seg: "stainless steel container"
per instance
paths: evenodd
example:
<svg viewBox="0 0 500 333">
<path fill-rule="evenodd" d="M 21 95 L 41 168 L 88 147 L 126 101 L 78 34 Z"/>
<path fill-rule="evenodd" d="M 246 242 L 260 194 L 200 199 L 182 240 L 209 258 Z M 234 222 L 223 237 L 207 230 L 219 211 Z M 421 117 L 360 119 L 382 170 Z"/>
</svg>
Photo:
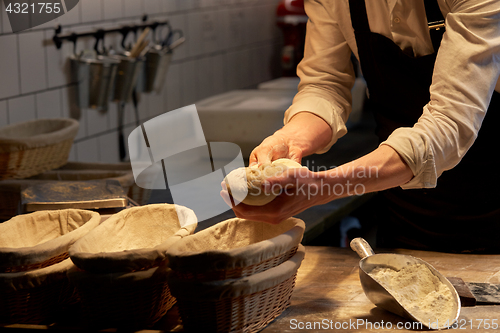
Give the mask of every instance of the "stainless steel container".
<svg viewBox="0 0 500 333">
<path fill-rule="evenodd" d="M 133 89 L 135 88 L 143 60 L 139 57 L 138 59 L 129 57 L 125 55 L 117 55 L 113 58 L 118 59 L 119 63 L 114 84 L 113 97 L 112 99 L 117 102 L 125 103 L 129 101 L 131 97 Z"/>
<path fill-rule="evenodd" d="M 74 55 L 70 57 L 72 82 L 77 82 L 77 93 L 76 100 L 80 109 L 92 108 L 103 111 L 108 110 L 108 102 L 120 61 L 115 58 L 104 56 L 98 56 L 94 58 L 83 58 Z"/>
<path fill-rule="evenodd" d="M 172 53 L 168 47 L 162 47 L 161 45 L 157 45 L 151 48 L 150 48 L 145 57 L 145 61 L 140 73 L 138 84 L 138 91 L 148 93 L 154 91 L 160 93 L 163 88 L 172 56 Z"/>
</svg>

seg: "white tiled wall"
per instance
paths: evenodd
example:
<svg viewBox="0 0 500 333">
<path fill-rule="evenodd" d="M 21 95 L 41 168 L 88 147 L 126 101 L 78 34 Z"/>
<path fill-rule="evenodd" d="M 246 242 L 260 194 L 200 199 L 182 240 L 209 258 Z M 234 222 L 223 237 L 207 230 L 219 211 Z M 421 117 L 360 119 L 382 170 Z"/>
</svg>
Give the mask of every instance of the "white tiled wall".
<svg viewBox="0 0 500 333">
<path fill-rule="evenodd" d="M 62 25 L 63 33 L 85 31 L 100 28 L 118 27 L 125 24 L 139 23 L 143 14 L 148 14 L 150 20 L 168 20 L 174 29 L 181 29 L 188 41 L 175 51 L 163 91 L 159 94 L 144 94 L 140 96 L 139 110 L 141 121 L 219 93 L 230 90 L 251 87 L 274 76 L 271 64 L 276 61 L 276 52 L 281 42 L 281 35 L 275 24 L 275 11 L 278 0 L 80 0 L 79 4 L 71 11 L 55 20 L 21 33 L 13 34 L 2 1 L 0 5 L 0 127 L 32 119 L 59 117 L 71 117 L 80 120 L 80 129 L 70 156 L 71 160 L 88 161 L 118 162 L 117 105 L 111 102 L 108 111 L 103 113 L 93 110 L 80 110 L 74 107 L 75 85 L 70 83 L 68 58 L 73 52 L 73 45 L 69 42 L 63 43 L 62 49 L 57 49 L 51 40 L 57 23 Z M 125 110 L 125 136 L 135 128 L 135 119 L 132 106 L 128 104 Z M 106 46 L 120 50 L 121 35 L 106 35 Z M 94 43 L 92 38 L 78 40 L 76 51 L 92 48 Z"/>
</svg>

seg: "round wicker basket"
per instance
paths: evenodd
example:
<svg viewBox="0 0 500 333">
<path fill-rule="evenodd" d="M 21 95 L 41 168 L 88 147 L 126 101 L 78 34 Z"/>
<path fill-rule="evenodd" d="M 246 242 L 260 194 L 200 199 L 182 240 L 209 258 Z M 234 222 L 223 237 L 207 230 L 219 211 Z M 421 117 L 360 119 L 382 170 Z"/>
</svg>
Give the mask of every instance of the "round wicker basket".
<svg viewBox="0 0 500 333">
<path fill-rule="evenodd" d="M 83 271 L 75 267 L 68 272 L 69 281 L 75 286 L 81 302 L 82 322 L 86 327 L 103 328 L 128 328 L 143 329 L 152 325 L 164 316 L 169 309 L 175 304 L 176 300 L 171 294 L 167 282 L 168 267 L 164 264 L 144 271 L 120 273 L 97 274 Z"/>
<path fill-rule="evenodd" d="M 182 279 L 171 273 L 168 279 L 172 294 L 176 297 L 184 329 L 191 332 L 238 332 L 245 333 L 258 332 L 276 318 L 289 306 L 295 283 L 296 274 L 305 255 L 305 248 L 300 244 L 297 252 L 292 258 L 273 268 L 244 278 L 204 282 Z"/>
<path fill-rule="evenodd" d="M 59 312 L 64 306 L 75 301 L 74 287 L 70 285 L 67 276 L 67 272 L 74 266 L 69 258 L 53 265 L 42 268 L 24 272 L 4 273 L 0 273 L 0 323 L 5 324 L 15 323 L 16 324 L 49 324 L 56 320 Z"/>
<path fill-rule="evenodd" d="M 302 239 L 306 224 L 301 219 L 291 218 L 275 225 L 236 218 L 233 218 L 215 225 L 183 239 L 172 246 L 167 253 L 169 265 L 177 276 L 182 278 L 202 281 L 221 280 L 243 277 L 258 273 L 279 265 L 289 259 L 295 254 Z"/>
<path fill-rule="evenodd" d="M 153 204 L 124 210 L 112 216 L 73 245 L 69 251 L 70 256 L 76 266 L 85 271 L 99 273 L 130 272 L 144 270 L 157 266 L 165 260 L 167 251 L 172 244 L 193 233 L 197 225 L 197 220 L 193 211 L 183 206 L 168 204 Z"/>
<path fill-rule="evenodd" d="M 0 224 L 0 272 L 6 273 L 28 271 L 49 266 L 68 258 L 68 251 L 72 244 L 99 225 L 100 217 L 99 213 L 84 210 L 66 209 L 68 210 L 41 211 L 17 216 L 4 223 Z"/>
<path fill-rule="evenodd" d="M 79 126 L 78 121 L 68 118 L 62 118 L 58 119 L 45 119 L 33 120 L 21 123 L 10 125 L 0 129 L 0 180 L 7 179 L 18 179 L 25 178 L 39 174 L 45 171 L 57 168 L 65 164 L 67 161 L 74 139 L 77 134 Z"/>
</svg>

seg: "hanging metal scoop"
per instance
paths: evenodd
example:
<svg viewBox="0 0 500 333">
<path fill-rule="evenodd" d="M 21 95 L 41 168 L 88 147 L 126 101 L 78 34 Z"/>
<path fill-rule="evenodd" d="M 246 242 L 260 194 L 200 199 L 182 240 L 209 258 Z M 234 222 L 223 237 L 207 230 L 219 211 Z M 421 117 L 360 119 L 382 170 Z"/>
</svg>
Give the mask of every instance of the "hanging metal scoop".
<svg viewBox="0 0 500 333">
<path fill-rule="evenodd" d="M 375 254 L 369 244 L 362 238 L 356 238 L 350 242 L 351 248 L 360 256 L 359 271 L 360 281 L 365 294 L 372 303 L 386 310 L 406 318 L 419 322 L 424 326 L 431 329 L 442 329 L 453 325 L 459 316 L 461 307 L 458 294 L 453 286 L 445 277 L 429 264 L 422 260 L 409 255 L 394 254 L 390 253 L 386 254 Z M 416 313 L 412 313 L 401 304 L 393 295 L 396 291 L 388 290 L 368 274 L 374 269 L 378 267 L 389 268 L 399 271 L 404 267 L 413 264 L 423 264 L 428 267 L 433 274 L 444 284 L 449 288 L 453 296 L 453 310 L 448 322 L 440 322 L 430 321 L 426 318 L 418 318 Z"/>
</svg>

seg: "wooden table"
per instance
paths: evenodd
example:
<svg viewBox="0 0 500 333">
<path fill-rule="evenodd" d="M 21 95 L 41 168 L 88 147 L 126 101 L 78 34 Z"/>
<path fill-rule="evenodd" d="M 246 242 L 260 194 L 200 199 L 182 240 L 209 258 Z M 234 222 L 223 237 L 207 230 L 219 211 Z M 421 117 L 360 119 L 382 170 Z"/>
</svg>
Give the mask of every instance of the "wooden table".
<svg viewBox="0 0 500 333">
<path fill-rule="evenodd" d="M 413 323 L 379 308 L 373 305 L 365 296 L 359 281 L 358 270 L 359 257 L 352 250 L 329 247 L 316 247 L 308 246 L 306 250 L 306 256 L 298 272 L 296 288 L 292 297 L 291 306 L 278 318 L 263 330 L 264 333 L 281 332 L 331 331 L 346 332 L 417 331 L 427 329 L 397 329 L 396 324 L 411 326 Z M 390 252 L 413 255 L 428 262 L 447 277 L 460 277 L 467 282 L 481 282 L 500 283 L 500 255 L 467 255 L 405 250 L 396 250 Z M 462 329 L 455 329 L 462 332 L 500 332 L 500 305 L 495 306 L 463 307 L 459 319 Z M 318 326 L 314 329 L 305 329 L 306 323 L 322 322 L 324 320 L 326 330 Z M 490 325 L 495 321 L 498 325 L 497 329 L 485 329 L 485 320 L 481 323 L 480 319 L 487 320 Z M 377 328 L 383 322 L 385 326 Z M 392 324 L 392 329 L 386 328 Z"/>
<path fill-rule="evenodd" d="M 265 333 L 308 332 L 356 332 L 427 331 L 416 326 L 412 329 L 397 329 L 397 323 L 412 328 L 414 323 L 376 307 L 365 296 L 359 281 L 358 272 L 359 257 L 352 250 L 330 247 L 306 246 L 306 256 L 298 272 L 295 290 L 289 308 L 261 332 Z M 466 282 L 479 282 L 500 283 L 500 255 L 467 255 L 405 250 L 395 250 L 390 252 L 412 255 L 425 260 L 446 276 L 460 277 Z M 490 306 L 463 307 L 459 319 L 460 329 L 454 329 L 458 332 L 500 332 L 500 305 Z M 177 332 L 182 331 L 176 306 L 167 315 L 148 332 Z M 6 330 L 15 332 L 47 329 L 80 332 L 85 332 L 83 328 L 58 324 L 50 326 L 38 325 L 11 325 L 0 327 L 0 331 Z M 314 325 L 314 322 L 326 324 L 328 329 L 306 329 L 306 324 Z M 495 322 L 499 327 L 489 330 L 484 328 L 485 320 L 491 325 Z M 392 329 L 387 329 L 388 325 L 392 325 Z M 105 332 L 116 332 L 112 329 Z M 376 327 L 383 323 L 384 327 Z"/>
</svg>

